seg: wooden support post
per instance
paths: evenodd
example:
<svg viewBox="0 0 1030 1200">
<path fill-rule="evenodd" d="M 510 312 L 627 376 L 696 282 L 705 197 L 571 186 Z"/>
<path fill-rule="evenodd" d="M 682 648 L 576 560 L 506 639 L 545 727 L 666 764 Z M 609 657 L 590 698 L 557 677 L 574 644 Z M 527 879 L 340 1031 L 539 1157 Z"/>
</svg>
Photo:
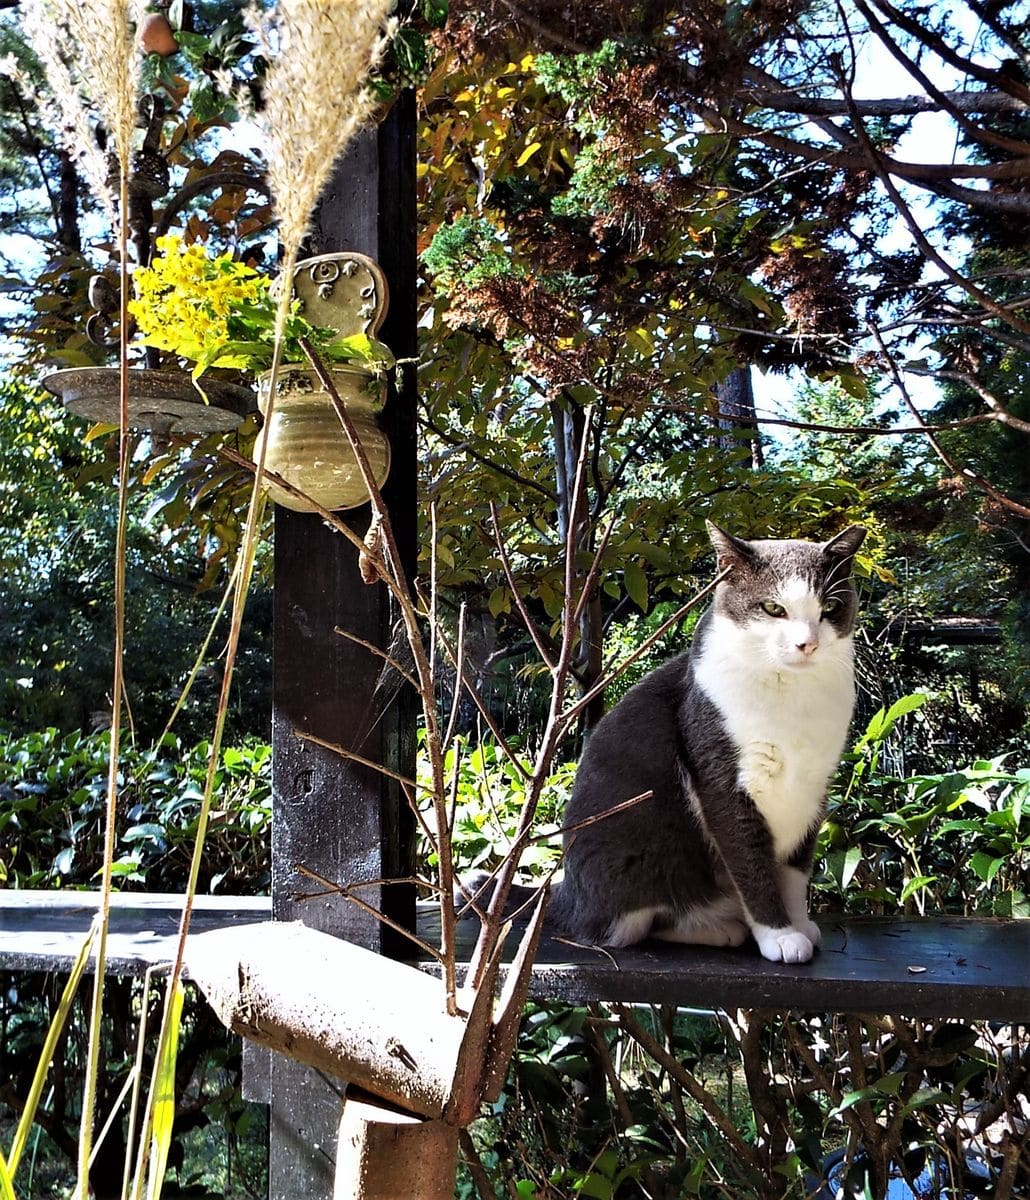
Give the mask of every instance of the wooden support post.
<svg viewBox="0 0 1030 1200">
<path fill-rule="evenodd" d="M 459 1129 L 439 1120 L 427 1120 L 387 1108 L 380 1101 L 359 1099 L 356 1095 L 345 1106 L 340 1123 L 338 1168 L 334 1200 L 452 1200 L 454 1195 Z"/>
<path fill-rule="evenodd" d="M 395 618 L 386 588 L 361 582 L 354 548 L 314 515 L 277 508 L 275 518 L 272 897 L 274 918 L 298 921 L 383 953 L 397 953 L 399 936 L 337 894 L 302 900 L 320 888 L 299 870 L 301 866 L 341 884 L 409 876 L 414 824 L 401 790 L 376 771 L 365 769 L 297 736 L 298 730 L 344 746 L 407 777 L 414 775 L 415 722 L 414 697 L 388 680 L 378 687 L 381 660 L 334 631 L 338 626 L 385 649 Z M 342 159 L 316 213 L 308 253 L 356 250 L 379 261 L 389 283 L 390 307 L 381 335 L 400 359 L 416 354 L 415 110 L 413 93 L 400 98 L 380 128 L 360 137 Z M 339 1082 L 276 1055 L 270 1071 L 270 1200 L 330 1200 L 341 1103 Z M 409 365 L 400 367 L 401 395 L 391 394 L 382 420 L 392 444 L 392 472 L 384 489 L 406 569 L 413 575 L 416 550 L 415 370 Z M 361 889 L 361 898 L 409 928 L 414 926 L 414 893 L 407 885 Z M 366 506 L 349 518 L 363 536 L 370 516 Z"/>
</svg>

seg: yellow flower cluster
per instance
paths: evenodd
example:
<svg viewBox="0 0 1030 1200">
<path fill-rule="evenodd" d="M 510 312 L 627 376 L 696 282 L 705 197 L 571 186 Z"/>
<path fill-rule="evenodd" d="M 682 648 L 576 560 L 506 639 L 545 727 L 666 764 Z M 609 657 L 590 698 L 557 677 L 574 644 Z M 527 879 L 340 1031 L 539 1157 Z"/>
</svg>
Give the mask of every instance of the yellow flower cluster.
<svg viewBox="0 0 1030 1200">
<path fill-rule="evenodd" d="M 249 363 L 248 356 L 225 350 L 234 340 L 228 322 L 244 306 L 267 303 L 269 280 L 227 253 L 210 258 L 201 244 L 185 245 L 177 234 L 156 238 L 156 249 L 162 253 L 153 258 L 149 267 L 138 269 L 133 276 L 136 298 L 127 305 L 136 322 L 141 344 L 167 351 L 206 366 L 245 368 Z"/>
</svg>

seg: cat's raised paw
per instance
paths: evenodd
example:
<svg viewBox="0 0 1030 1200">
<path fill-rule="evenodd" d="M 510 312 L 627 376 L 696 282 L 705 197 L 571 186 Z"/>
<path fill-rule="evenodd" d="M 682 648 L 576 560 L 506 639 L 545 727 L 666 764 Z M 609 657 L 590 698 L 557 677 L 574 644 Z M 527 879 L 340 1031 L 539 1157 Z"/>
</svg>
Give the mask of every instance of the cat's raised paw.
<svg viewBox="0 0 1030 1200">
<path fill-rule="evenodd" d="M 752 930 L 762 956 L 771 962 L 804 963 L 812 959 L 815 947 L 813 941 L 803 932 L 788 927 L 777 929 L 759 925 Z"/>
</svg>

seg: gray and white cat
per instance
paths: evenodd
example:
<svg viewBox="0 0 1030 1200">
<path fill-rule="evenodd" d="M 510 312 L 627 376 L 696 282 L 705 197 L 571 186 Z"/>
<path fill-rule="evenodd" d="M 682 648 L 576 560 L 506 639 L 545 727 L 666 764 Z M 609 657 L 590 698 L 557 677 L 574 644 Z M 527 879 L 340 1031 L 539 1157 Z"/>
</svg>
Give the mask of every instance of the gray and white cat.
<svg viewBox="0 0 1030 1200">
<path fill-rule="evenodd" d="M 853 631 L 858 603 L 850 572 L 865 531 L 853 526 L 824 544 L 793 540 L 743 541 L 708 523 L 720 570 L 730 571 L 697 628 L 691 650 L 647 675 L 603 718 L 590 737 L 564 817 L 570 827 L 649 790 L 653 797 L 565 836 L 564 878 L 554 886 L 548 922 L 576 941 L 621 948 L 651 937 L 706 946 L 739 946 L 751 932 L 764 958 L 791 963 L 808 962 L 819 942 L 819 928 L 809 919 L 806 897 L 815 841 L 824 816 L 826 787 L 839 762 L 854 705 Z"/>
</svg>

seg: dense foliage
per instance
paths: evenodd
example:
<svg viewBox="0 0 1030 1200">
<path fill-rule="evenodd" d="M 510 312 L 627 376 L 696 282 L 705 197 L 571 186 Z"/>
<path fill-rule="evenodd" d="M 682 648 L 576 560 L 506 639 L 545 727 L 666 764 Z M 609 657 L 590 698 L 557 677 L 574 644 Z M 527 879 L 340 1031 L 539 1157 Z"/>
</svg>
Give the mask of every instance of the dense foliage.
<svg viewBox="0 0 1030 1200">
<path fill-rule="evenodd" d="M 374 85 L 385 105 L 401 87 L 420 83 L 421 570 L 496 731 L 529 756 L 546 706 L 547 668 L 567 586 L 600 569 L 582 614 L 574 674 L 584 689 L 652 632 L 711 574 L 704 519 L 745 535 L 827 536 L 853 521 L 871 530 L 862 559 L 862 683 L 856 741 L 833 792 L 813 886 L 822 911 L 1027 916 L 1030 501 L 1026 301 L 1026 82 L 1016 4 L 709 2 L 686 4 L 456 0 L 422 0 Z M 1025 1142 L 1003 1134 L 1030 1076 L 1025 1039 L 960 1023 L 543 1009 L 531 1009 L 503 1099 L 474 1132 L 467 1196 L 487 1178 L 517 1197 L 735 1196 L 809 1192 L 828 1170 L 827 1151 L 859 1145 L 851 1194 L 876 1194 L 897 1176 L 949 1195 L 1016 1195 L 1026 1181 Z M 0 43 L 23 73 L 0 79 L 0 197 L 10 238 L 1 242 L 5 368 L 0 399 L 0 885 L 89 887 L 98 861 L 111 661 L 114 440 L 69 418 L 34 385 L 46 369 L 110 360 L 84 333 L 93 273 L 114 284 L 112 249 L 92 200 L 39 114 L 35 64 L 6 5 Z M 136 742 L 123 754 L 117 876 L 120 888 L 175 889 L 192 840 L 224 624 L 212 622 L 238 546 L 247 481 L 213 438 L 187 445 L 140 438 L 130 469 L 128 689 Z M 145 88 L 164 105 L 157 147 L 184 199 L 157 199 L 157 218 L 194 246 L 261 270 L 274 256 L 260 162 L 241 134 L 229 81 L 260 98 L 264 66 L 232 2 L 180 4 L 179 54 L 147 60 Z M 202 887 L 228 893 L 268 887 L 269 749 L 258 742 L 268 725 L 270 592 L 254 594 L 230 723 L 238 745 L 223 756 Z M 460 734 L 445 765 L 454 785 L 458 865 L 493 865 L 513 836 L 525 786 L 466 694 L 453 708 Z M 252 1116 L 238 1100 L 238 1063 L 199 1004 L 188 1015 L 181 1070 L 181 1127 L 223 1130 L 230 1165 Z M 54 1000 L 47 985 L 27 978 L 4 988 L 0 1101 L 15 1109 Z M 550 777 L 524 873 L 538 879 L 557 865 L 562 804 L 574 777 L 575 746 L 567 746 Z M 102 1106 L 114 1101 L 132 1054 L 125 1035 L 149 1000 L 128 983 L 113 986 Z M 77 1024 L 42 1122 L 56 1152 L 72 1155 L 82 1044 Z M 603 699 L 609 704 L 643 672 L 687 643 L 694 616 L 672 629 Z M 945 122 L 947 151 L 931 164 L 911 150 L 927 105 Z M 860 95 L 874 45 L 901 73 L 894 94 Z M 171 735 L 164 726 L 210 628 L 213 646 Z M 222 1186 L 181 1142 L 180 1185 L 212 1193 Z M 249 422 L 232 444 L 245 452 L 255 429 Z"/>
</svg>

